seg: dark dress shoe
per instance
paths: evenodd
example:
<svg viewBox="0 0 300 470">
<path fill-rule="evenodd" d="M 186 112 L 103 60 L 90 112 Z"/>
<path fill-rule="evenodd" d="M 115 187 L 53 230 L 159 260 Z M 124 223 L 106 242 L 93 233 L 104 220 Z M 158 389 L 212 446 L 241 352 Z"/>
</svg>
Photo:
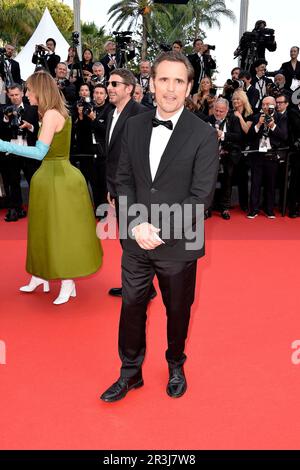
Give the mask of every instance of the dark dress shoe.
<svg viewBox="0 0 300 470">
<path fill-rule="evenodd" d="M 109 291 L 109 295 L 118 297 L 122 297 L 122 288 L 111 288 Z"/>
<path fill-rule="evenodd" d="M 20 219 L 21 218 L 25 218 L 27 214 L 25 210 L 21 208 L 17 209 L 16 208 L 18 218 Z"/>
<path fill-rule="evenodd" d="M 118 297 L 122 297 L 122 288 L 111 288 L 109 291 L 109 295 Z M 157 295 L 157 293 L 153 285 L 153 283 L 150 290 L 150 300 L 154 299 Z"/>
<path fill-rule="evenodd" d="M 177 398 L 181 397 L 186 391 L 187 387 L 187 384 L 183 368 L 183 366 L 179 366 L 177 367 L 169 367 L 169 379 L 167 387 L 167 393 L 170 397 Z"/>
<path fill-rule="evenodd" d="M 19 218 L 16 209 L 8 209 L 8 211 L 6 215 L 4 220 L 7 222 L 18 221 Z"/>
<path fill-rule="evenodd" d="M 290 211 L 288 216 L 290 217 L 288 218 L 296 218 L 300 216 L 300 213 L 297 211 Z"/>
<path fill-rule="evenodd" d="M 143 379 L 140 373 L 131 378 L 121 377 L 117 381 L 103 393 L 100 397 L 100 399 L 106 402 L 114 402 L 123 399 L 130 390 L 141 387 L 144 385 Z"/>
<path fill-rule="evenodd" d="M 230 218 L 230 214 L 228 210 L 223 210 L 221 213 L 221 217 L 225 220 L 229 220 Z"/>
</svg>

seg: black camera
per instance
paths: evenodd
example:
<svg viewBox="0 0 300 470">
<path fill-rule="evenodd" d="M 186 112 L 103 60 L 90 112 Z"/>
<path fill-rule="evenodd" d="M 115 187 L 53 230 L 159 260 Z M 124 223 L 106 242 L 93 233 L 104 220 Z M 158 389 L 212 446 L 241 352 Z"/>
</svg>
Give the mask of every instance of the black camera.
<svg viewBox="0 0 300 470">
<path fill-rule="evenodd" d="M 226 85 L 227 85 L 235 90 L 240 89 L 238 88 L 243 88 L 244 84 L 245 83 L 241 80 L 233 80 L 229 79 L 226 81 Z"/>
<path fill-rule="evenodd" d="M 15 105 L 10 105 L 5 108 L 3 112 L 5 116 L 9 119 L 9 127 L 11 128 L 12 132 L 12 139 L 16 139 L 18 135 L 22 135 L 24 134 L 24 130 L 19 128 L 20 125 L 22 125 L 23 121 L 22 121 L 24 110 L 23 108 L 19 108 Z"/>
<path fill-rule="evenodd" d="M 46 49 L 44 45 L 40 44 L 39 44 L 37 45 L 36 46 L 36 52 L 41 55 L 45 54 L 46 53 Z"/>
<path fill-rule="evenodd" d="M 217 48 L 215 47 L 217 46 L 213 45 L 206 44 L 207 50 L 214 50 Z"/>
<path fill-rule="evenodd" d="M 72 31 L 72 43 L 73 47 L 78 47 L 79 45 L 79 39 L 80 35 L 78 31 L 74 31 L 73 33 Z"/>
<path fill-rule="evenodd" d="M 114 31 L 113 34 L 116 38 L 116 43 L 118 48 L 122 49 L 126 49 L 126 48 L 130 42 L 131 44 L 132 39 L 131 35 L 134 34 L 130 31 L 126 31 L 122 32 Z"/>
<path fill-rule="evenodd" d="M 164 52 L 168 52 L 172 50 L 172 47 L 170 45 L 163 43 L 159 45 L 160 49 Z"/>
<path fill-rule="evenodd" d="M 103 77 L 96 75 L 92 75 L 91 78 L 91 82 L 93 86 L 94 84 L 94 86 L 98 84 L 105 85 L 105 77 Z"/>
<path fill-rule="evenodd" d="M 68 82 L 67 79 L 57 79 L 57 83 L 60 88 L 65 88 L 63 87 L 67 86 Z"/>
<path fill-rule="evenodd" d="M 269 107 L 267 111 L 267 113 L 263 113 L 263 115 L 265 119 L 265 124 L 268 125 L 272 120 L 275 112 L 275 108 L 274 105 L 269 105 Z"/>
<path fill-rule="evenodd" d="M 93 108 L 93 104 L 90 98 L 91 97 L 81 97 L 77 102 L 77 106 L 83 108 L 83 115 L 86 116 L 87 116 L 92 112 Z"/>
</svg>

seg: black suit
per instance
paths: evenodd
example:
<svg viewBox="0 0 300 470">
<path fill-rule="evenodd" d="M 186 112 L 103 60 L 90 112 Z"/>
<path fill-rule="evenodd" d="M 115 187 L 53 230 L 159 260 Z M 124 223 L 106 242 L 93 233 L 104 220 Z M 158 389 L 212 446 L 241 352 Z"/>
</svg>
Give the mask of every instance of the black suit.
<svg viewBox="0 0 300 470">
<path fill-rule="evenodd" d="M 192 65 L 194 69 L 194 79 L 193 86 L 191 92 L 192 95 L 198 92 L 200 78 L 201 68 L 201 61 L 199 56 L 198 53 L 195 53 L 187 56 Z M 203 61 L 203 72 L 201 78 L 201 79 L 205 76 L 211 77 L 214 69 L 216 69 L 216 63 L 209 54 L 204 54 L 202 55 Z"/>
<path fill-rule="evenodd" d="M 23 84 L 22 83 L 22 81 L 20 73 L 20 67 L 18 62 L 13 59 L 8 60 L 10 61 L 9 71 L 7 74 L 7 66 L 4 66 L 3 62 L 0 63 L 0 74 L 3 81 L 8 84 L 15 83 Z"/>
<path fill-rule="evenodd" d="M 246 92 L 249 102 L 253 111 L 255 111 L 256 107 L 257 104 L 260 98 L 259 91 L 251 84 L 247 91 Z"/>
<path fill-rule="evenodd" d="M 292 83 L 293 78 L 300 80 L 300 61 L 297 61 L 296 68 L 294 69 L 291 63 L 291 61 L 282 64 L 279 72 L 283 74 L 284 75 L 286 80 L 285 87 L 288 91 L 289 90 Z"/>
<path fill-rule="evenodd" d="M 55 69 L 57 65 L 60 61 L 60 56 L 59 56 L 55 54 L 47 54 L 40 56 L 36 53 L 34 53 L 32 57 L 32 63 L 37 65 L 37 64 L 41 65 L 47 70 L 48 70 L 51 75 L 55 78 L 56 74 L 55 73 Z"/>
<path fill-rule="evenodd" d="M 268 95 L 268 85 L 273 83 L 273 81 L 269 78 L 265 76 L 261 77 L 260 78 L 255 75 L 252 79 L 252 85 L 258 92 L 259 90 L 259 98 L 257 103 L 253 110 L 254 113 L 258 112 L 261 108 L 263 98 Z M 262 85 L 260 82 L 262 78 Z M 257 86 L 255 85 L 258 84 Z"/>
<path fill-rule="evenodd" d="M 275 113 L 274 118 L 276 126 L 275 131 L 269 130 L 268 133 L 272 151 L 267 153 L 259 152 L 251 154 L 251 183 L 250 206 L 251 211 L 259 211 L 260 193 L 264 176 L 264 197 L 265 195 L 264 208 L 267 213 L 272 213 L 275 205 L 275 197 L 276 181 L 278 170 L 278 161 L 274 155 L 276 153 L 276 149 L 286 147 L 288 140 L 288 126 L 287 111 L 283 115 Z M 254 117 L 252 126 L 248 134 L 250 149 L 258 151 L 261 139 L 263 138 L 264 126 L 262 125 L 257 133 L 255 127 L 260 119 L 260 113 Z"/>
<path fill-rule="evenodd" d="M 30 185 L 31 178 L 40 165 L 40 162 L 33 159 L 29 159 L 24 157 L 10 155 L 6 157 L 2 157 L 4 160 L 3 180 L 7 195 L 7 207 L 18 209 L 22 207 L 22 197 L 20 183 L 20 172 L 23 171 L 28 184 Z M 33 133 L 26 129 L 25 134 L 28 146 L 34 146 L 36 142 L 39 128 L 38 121 L 39 121 L 37 107 L 23 103 L 24 111 L 22 119 L 32 124 L 34 128 Z M 3 109 L 0 110 L 0 134 L 2 139 L 9 142 L 13 137 L 11 128 L 8 123 L 4 122 L 3 117 Z"/>
<path fill-rule="evenodd" d="M 125 59 L 125 55 L 122 53 L 118 52 L 114 55 L 112 56 L 115 58 L 116 64 L 117 65 L 113 65 L 109 66 L 108 64 L 111 60 L 111 56 L 107 53 L 102 59 L 101 57 L 100 61 L 104 67 L 105 73 L 105 77 L 108 81 L 110 74 L 113 70 L 117 68 L 121 68 L 125 66 L 125 62 L 127 61 L 128 62 L 135 57 L 135 51 L 128 51 L 126 54 L 126 60 Z"/>
<path fill-rule="evenodd" d="M 289 189 L 289 207 L 290 213 L 294 213 L 300 209 L 300 111 L 299 107 L 291 108 L 289 110 L 289 130 L 290 144 L 293 151 L 290 157 L 290 168 L 291 166 Z M 297 142 L 297 147 L 294 146 L 295 142 Z"/>
<path fill-rule="evenodd" d="M 189 251 L 186 246 L 187 241 L 186 234 L 176 222 L 176 216 L 189 205 L 193 214 L 188 219 L 188 225 L 193 228 L 196 222 L 195 213 L 196 205 L 203 204 L 206 209 L 210 205 L 214 191 L 218 167 L 218 146 L 214 130 L 185 108 L 179 118 L 161 158 L 154 180 L 152 181 L 150 169 L 149 150 L 152 132 L 152 120 L 156 110 L 129 119 L 124 132 L 122 151 L 116 178 L 116 185 L 119 198 L 126 196 L 128 207 L 136 203 L 145 205 L 149 215 L 155 204 L 177 205 L 174 214 L 160 218 L 154 224 L 162 229 L 164 222 L 170 225 L 170 237 L 163 237 L 163 229 L 160 233 L 165 243 L 150 251 L 141 249 L 135 240 L 128 238 L 123 240 L 122 277 L 123 299 L 119 331 L 119 351 L 122 362 L 121 376 L 128 377 L 135 375 L 141 368 L 144 357 L 146 344 L 145 335 L 146 313 L 149 291 L 154 275 L 157 275 L 168 317 L 168 349 L 165 356 L 170 365 L 179 366 L 185 362 L 184 346 L 189 324 L 190 309 L 193 302 L 196 273 L 196 259 L 204 255 L 204 244 L 200 244 Z M 127 210 L 120 203 L 120 217 L 127 216 Z M 141 219 L 149 223 L 151 219 L 144 214 Z M 128 217 L 128 222 L 132 222 L 132 218 Z"/>
<path fill-rule="evenodd" d="M 107 188 L 111 196 L 115 198 L 117 194 L 115 184 L 115 180 L 118 163 L 120 157 L 122 137 L 127 119 L 134 115 L 149 111 L 149 109 L 131 99 L 130 99 L 122 111 L 114 128 L 110 141 L 109 142 L 109 137 L 113 116 L 114 110 L 111 111 L 108 117 L 106 132 L 106 143 L 105 141 L 107 164 Z"/>
</svg>

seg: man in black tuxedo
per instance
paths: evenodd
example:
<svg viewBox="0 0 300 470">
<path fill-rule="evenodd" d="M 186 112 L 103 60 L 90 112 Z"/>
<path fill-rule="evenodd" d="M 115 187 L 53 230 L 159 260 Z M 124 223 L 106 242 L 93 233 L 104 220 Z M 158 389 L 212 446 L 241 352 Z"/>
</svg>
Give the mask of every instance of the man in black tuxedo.
<svg viewBox="0 0 300 470">
<path fill-rule="evenodd" d="M 106 134 L 107 181 L 108 201 L 113 208 L 117 205 L 117 200 L 116 174 L 120 156 L 122 139 L 126 122 L 129 117 L 148 111 L 148 109 L 140 104 L 133 100 L 133 97 L 136 81 L 133 73 L 126 69 L 115 69 L 111 74 L 107 85 L 107 89 L 110 103 L 116 107 L 108 116 Z M 112 288 L 109 292 L 110 295 L 122 297 L 122 288 Z"/>
<path fill-rule="evenodd" d="M 291 48 L 290 53 L 291 60 L 282 64 L 280 68 L 280 72 L 284 75 L 286 80 L 285 87 L 288 91 L 293 91 L 300 86 L 300 61 L 298 61 L 299 51 L 299 46 L 295 46 Z"/>
<path fill-rule="evenodd" d="M 0 75 L 6 86 L 9 86 L 15 83 L 21 84 L 22 82 L 19 63 L 13 59 L 15 48 L 13 45 L 7 44 L 5 47 L 6 52 L 4 57 L 4 61 L 0 61 Z"/>
<path fill-rule="evenodd" d="M 56 67 L 60 61 L 60 56 L 55 54 L 56 42 L 53 38 L 48 38 L 46 41 L 46 46 L 41 45 L 39 46 L 37 45 L 34 53 L 32 57 L 32 63 L 47 70 L 55 78 L 55 71 Z"/>
<path fill-rule="evenodd" d="M 241 72 L 238 78 L 244 82 L 244 91 L 246 92 L 249 102 L 251 106 L 252 110 L 255 110 L 256 106 L 260 99 L 260 97 L 259 90 L 252 85 L 252 76 L 250 72 L 248 71 L 241 71 Z"/>
<path fill-rule="evenodd" d="M 219 143 L 219 150 L 223 172 L 221 180 L 220 210 L 221 216 L 224 220 L 230 220 L 230 212 L 232 189 L 232 183 L 234 171 L 241 157 L 242 132 L 239 119 L 229 110 L 229 102 L 223 98 L 219 98 L 214 104 L 214 113 L 208 118 L 208 122 L 217 130 L 217 135 Z"/>
<path fill-rule="evenodd" d="M 204 44 L 201 38 L 195 39 L 193 44 L 195 53 L 187 56 L 192 65 L 194 70 L 194 80 L 191 92 L 192 95 L 198 92 L 199 85 L 202 79 L 206 76 L 211 77 L 214 69 L 216 69 L 216 62 L 212 58 L 209 51 L 208 46 Z"/>
<path fill-rule="evenodd" d="M 289 133 L 290 141 L 292 152 L 290 156 L 290 167 L 289 198 L 289 217 L 293 218 L 300 217 L 300 107 L 299 103 L 297 107 L 290 107 L 289 112 Z"/>
<path fill-rule="evenodd" d="M 110 40 L 105 43 L 104 48 L 106 54 L 100 61 L 104 67 L 105 73 L 105 78 L 108 80 L 111 72 L 117 68 L 121 68 L 125 66 L 125 61 L 129 62 L 131 60 L 135 57 L 135 49 L 127 51 L 129 52 L 124 53 L 118 50 L 117 52 L 117 44 L 113 41 Z"/>
<path fill-rule="evenodd" d="M 266 76 L 266 67 L 268 63 L 263 59 L 261 60 L 257 60 L 254 64 L 255 74 L 252 78 L 252 85 L 258 90 L 259 94 L 259 99 L 254 108 L 253 107 L 253 112 L 256 113 L 260 110 L 262 105 L 262 101 L 268 93 L 268 87 L 273 83 L 271 79 Z"/>
<path fill-rule="evenodd" d="M 287 113 L 275 112 L 276 101 L 274 97 L 268 96 L 263 99 L 262 106 L 262 113 L 258 114 L 254 117 L 252 125 L 248 134 L 249 140 L 250 150 L 257 150 L 251 156 L 251 182 L 250 205 L 250 211 L 247 217 L 250 219 L 256 218 L 259 213 L 260 194 L 263 181 L 264 183 L 264 210 L 266 215 L 270 220 L 275 218 L 274 210 L 275 200 L 276 179 L 278 171 L 279 161 L 277 154 L 277 149 L 281 148 L 285 148 L 288 142 L 288 124 Z"/>
<path fill-rule="evenodd" d="M 197 239 L 203 220 L 203 208 L 210 205 L 215 187 L 218 167 L 218 147 L 215 131 L 184 107 L 185 99 L 190 93 L 194 71 L 184 55 L 172 52 L 164 52 L 156 59 L 152 71 L 152 81 L 158 109 L 129 119 L 123 134 L 122 150 L 116 177 L 116 184 L 120 205 L 120 220 L 124 229 L 122 267 L 123 298 L 119 330 L 119 352 L 122 363 L 120 379 L 100 396 L 106 403 L 123 399 L 128 391 L 143 385 L 142 368 L 146 346 L 145 330 L 147 305 L 150 287 L 155 273 L 158 278 L 168 318 L 167 332 L 168 346 L 166 357 L 169 367 L 168 395 L 177 399 L 185 393 L 187 386 L 183 368 L 186 357 L 184 352 L 190 316 L 190 309 L 194 299 L 197 259 L 204 255 L 204 241 Z M 140 216 L 138 222 L 131 211 L 136 203 Z M 155 210 L 163 205 L 168 210 L 155 214 Z M 193 230 L 193 246 L 189 246 L 188 240 Z"/>
<path fill-rule="evenodd" d="M 30 105 L 23 101 L 23 91 L 21 85 L 15 84 L 8 88 L 8 96 L 14 108 L 3 106 L 0 113 L 0 134 L 2 139 L 23 145 L 34 146 L 36 142 L 39 128 L 37 107 Z M 40 162 L 30 159 L 12 155 L 4 156 L 4 167 L 3 180 L 7 195 L 7 203 L 8 211 L 4 220 L 10 222 L 15 221 L 26 216 L 26 212 L 22 207 L 22 197 L 20 183 L 21 179 L 20 172 L 23 171 L 29 186 L 31 178 L 40 165 Z"/>
</svg>

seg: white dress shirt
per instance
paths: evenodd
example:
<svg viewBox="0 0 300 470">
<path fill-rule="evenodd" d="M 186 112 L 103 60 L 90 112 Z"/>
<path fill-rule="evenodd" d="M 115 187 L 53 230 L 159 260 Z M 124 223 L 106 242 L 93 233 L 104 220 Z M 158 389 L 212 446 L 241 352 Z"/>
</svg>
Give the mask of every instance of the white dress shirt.
<svg viewBox="0 0 300 470">
<path fill-rule="evenodd" d="M 109 133 L 109 142 L 110 144 L 111 137 L 115 126 L 118 120 L 121 113 L 121 111 L 119 114 L 116 107 L 113 114 L 110 130 Z"/>
<path fill-rule="evenodd" d="M 150 143 L 149 154 L 150 168 L 151 172 L 152 180 L 153 181 L 160 163 L 161 158 L 165 150 L 173 131 L 184 108 L 184 106 L 182 106 L 179 111 L 170 118 L 168 120 L 172 121 L 173 125 L 173 130 L 171 130 L 162 125 L 156 126 L 158 127 L 153 127 Z M 156 118 L 160 120 L 166 120 L 161 118 L 157 110 L 156 114 Z"/>
</svg>

